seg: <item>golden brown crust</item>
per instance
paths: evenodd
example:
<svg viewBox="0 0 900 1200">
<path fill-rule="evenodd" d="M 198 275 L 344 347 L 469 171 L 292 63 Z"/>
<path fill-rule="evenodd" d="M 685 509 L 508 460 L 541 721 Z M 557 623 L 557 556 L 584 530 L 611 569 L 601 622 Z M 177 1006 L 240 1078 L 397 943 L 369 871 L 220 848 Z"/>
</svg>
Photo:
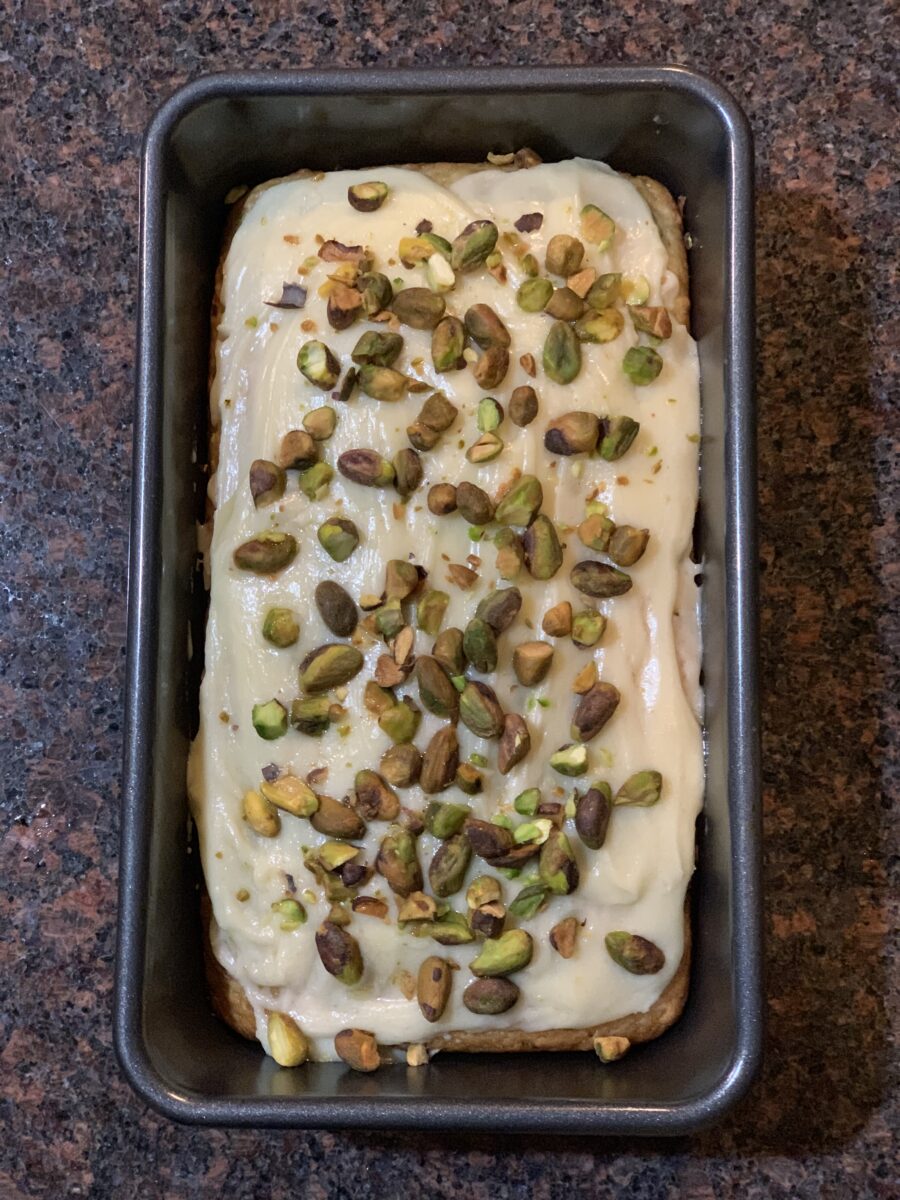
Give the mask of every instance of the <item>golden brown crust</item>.
<svg viewBox="0 0 900 1200">
<path fill-rule="evenodd" d="M 429 1051 L 491 1052 L 592 1050 L 594 1036 L 623 1036 L 634 1044 L 658 1037 L 681 1015 L 689 989 L 691 933 L 688 909 L 686 904 L 684 953 L 675 973 L 662 994 L 645 1013 L 633 1013 L 601 1025 L 580 1029 L 555 1029 L 532 1032 L 510 1029 L 446 1032 L 427 1041 Z M 651 211 L 668 255 L 668 266 L 679 282 L 679 293 L 671 315 L 687 326 L 689 314 L 688 271 L 680 208 L 666 188 L 647 176 L 629 176 Z M 256 1022 L 253 1009 L 242 987 L 221 965 L 212 951 L 212 908 L 205 890 L 201 902 L 205 970 L 213 1007 L 216 1014 L 242 1037 L 256 1039 Z M 225 262 L 231 240 L 245 212 L 266 189 L 289 180 L 311 177 L 315 172 L 305 169 L 258 186 L 233 205 L 228 219 L 216 275 L 211 321 L 210 386 L 214 380 L 217 331 L 221 313 L 220 296 Z M 447 186 L 466 175 L 480 170 L 497 169 L 495 164 L 434 163 L 430 164 L 405 164 L 405 169 L 420 171 L 440 186 Z M 218 413 L 211 415 L 210 472 L 216 470 L 218 449 Z M 499 165 L 504 170 L 524 169 L 513 163 Z"/>
</svg>

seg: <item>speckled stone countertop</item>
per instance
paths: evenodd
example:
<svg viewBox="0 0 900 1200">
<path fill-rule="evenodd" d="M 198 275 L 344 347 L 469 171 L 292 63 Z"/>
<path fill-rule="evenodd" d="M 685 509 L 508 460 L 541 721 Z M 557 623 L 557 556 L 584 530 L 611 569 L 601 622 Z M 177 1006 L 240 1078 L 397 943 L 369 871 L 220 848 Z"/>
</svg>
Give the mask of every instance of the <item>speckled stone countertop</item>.
<svg viewBox="0 0 900 1200">
<path fill-rule="evenodd" d="M 891 73 L 891 4 L 877 0 L 624 0 L 616 6 L 531 0 L 503 4 L 413 0 L 187 3 L 10 0 L 0 15 L 0 174 L 4 187 L 0 284 L 0 681 L 3 796 L 0 853 L 0 1187 L 1 1197 L 382 1197 L 402 1194 L 499 1200 L 509 1197 L 885 1197 L 898 1195 L 896 1062 L 898 873 L 896 712 L 898 624 L 896 514 L 900 488 L 896 422 L 898 322 L 897 224 L 895 92 Z M 177 1127 L 147 1111 L 120 1077 L 111 1048 L 110 1014 L 115 908 L 140 139 L 153 108 L 182 81 L 225 67 L 631 62 L 680 62 L 706 71 L 732 89 L 749 114 L 757 138 L 762 605 L 769 1044 L 764 1076 L 738 1110 L 708 1134 L 670 1142 L 510 1142 L 491 1137 L 222 1132 Z"/>
</svg>

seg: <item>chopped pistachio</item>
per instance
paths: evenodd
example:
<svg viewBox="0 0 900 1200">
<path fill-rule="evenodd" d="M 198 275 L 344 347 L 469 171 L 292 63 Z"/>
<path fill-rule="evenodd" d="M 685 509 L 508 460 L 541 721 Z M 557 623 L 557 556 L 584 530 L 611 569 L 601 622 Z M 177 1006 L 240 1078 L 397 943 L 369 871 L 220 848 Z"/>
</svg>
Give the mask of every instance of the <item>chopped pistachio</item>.
<svg viewBox="0 0 900 1200">
<path fill-rule="evenodd" d="M 258 735 L 265 740 L 274 740 L 281 737 L 287 732 L 288 724 L 287 710 L 276 698 L 267 702 L 255 704 L 252 710 L 252 723 Z"/>
<path fill-rule="evenodd" d="M 652 347 L 644 346 L 634 346 L 627 351 L 621 363 L 624 371 L 635 385 L 640 386 L 652 383 L 658 376 L 662 369 L 662 360 L 659 354 Z"/>
</svg>

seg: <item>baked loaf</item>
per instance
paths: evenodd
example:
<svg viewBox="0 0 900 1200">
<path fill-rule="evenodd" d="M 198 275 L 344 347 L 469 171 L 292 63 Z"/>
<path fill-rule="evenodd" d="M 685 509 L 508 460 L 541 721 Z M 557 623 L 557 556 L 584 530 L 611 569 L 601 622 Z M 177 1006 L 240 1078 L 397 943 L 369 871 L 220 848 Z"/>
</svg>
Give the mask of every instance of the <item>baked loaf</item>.
<svg viewBox="0 0 900 1200">
<path fill-rule="evenodd" d="M 209 894 L 203 904 L 207 973 L 216 1012 L 287 1065 L 336 1057 L 367 1071 L 398 1046 L 417 1064 L 435 1050 L 595 1050 L 605 1061 L 662 1032 L 681 1012 L 687 991 L 690 949 L 685 897 L 693 866 L 693 826 L 702 798 L 697 600 L 689 554 L 697 489 L 698 369 L 688 325 L 687 269 L 679 209 L 662 185 L 581 160 L 547 166 L 528 151 L 483 165 L 436 164 L 322 175 L 306 171 L 262 185 L 235 203 L 216 282 L 211 372 L 210 605 L 200 731 L 190 755 L 189 788 Z"/>
</svg>

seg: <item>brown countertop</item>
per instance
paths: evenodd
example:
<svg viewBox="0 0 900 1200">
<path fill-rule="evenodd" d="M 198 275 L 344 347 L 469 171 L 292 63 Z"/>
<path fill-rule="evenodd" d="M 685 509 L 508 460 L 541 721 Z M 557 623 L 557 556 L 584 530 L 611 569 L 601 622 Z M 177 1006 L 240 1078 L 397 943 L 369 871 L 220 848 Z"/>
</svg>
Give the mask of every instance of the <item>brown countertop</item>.
<svg viewBox="0 0 900 1200">
<path fill-rule="evenodd" d="M 0 1196 L 376 1197 L 401 1195 L 503 1197 L 889 1197 L 898 1190 L 896 1074 L 898 837 L 889 795 L 897 793 L 898 626 L 896 508 L 900 494 L 896 419 L 898 320 L 896 257 L 896 115 L 889 4 L 875 0 L 740 0 L 704 5 L 687 0 L 627 0 L 615 7 L 549 0 L 496 4 L 375 0 L 365 5 L 228 2 L 53 4 L 25 0 L 0 15 L 0 142 L 4 183 L 0 326 L 0 560 L 3 822 L 0 846 L 0 1106 Z M 749 114 L 757 141 L 763 728 L 770 1043 L 763 1078 L 735 1113 L 708 1134 L 670 1142 L 512 1142 L 493 1137 L 224 1132 L 176 1127 L 146 1110 L 121 1079 L 111 1049 L 110 1017 L 120 772 L 139 144 L 149 114 L 180 82 L 225 67 L 681 62 L 707 72 L 732 89 Z"/>
</svg>

